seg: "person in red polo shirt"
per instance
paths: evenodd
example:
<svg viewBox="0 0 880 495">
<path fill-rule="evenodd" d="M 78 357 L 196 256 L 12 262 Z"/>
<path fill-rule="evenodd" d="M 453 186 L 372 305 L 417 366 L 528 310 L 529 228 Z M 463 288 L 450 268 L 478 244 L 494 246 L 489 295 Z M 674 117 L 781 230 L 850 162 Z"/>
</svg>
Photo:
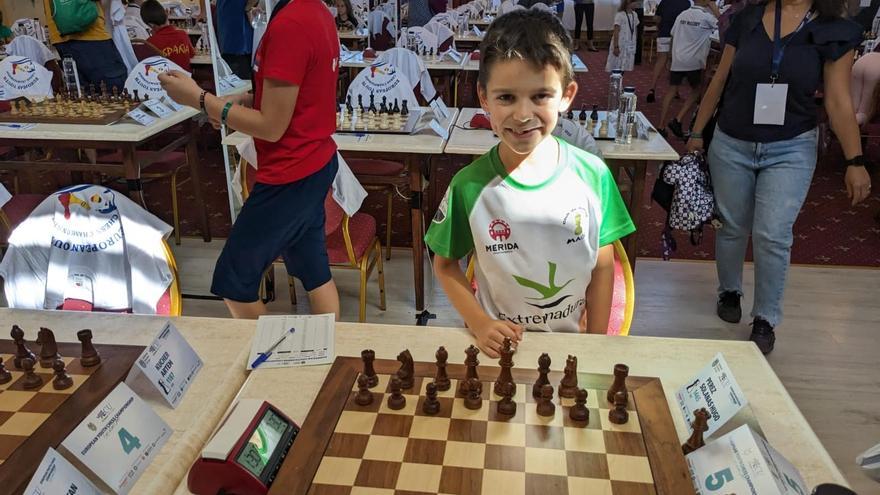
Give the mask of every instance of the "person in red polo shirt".
<svg viewBox="0 0 880 495">
<path fill-rule="evenodd" d="M 255 318 L 267 311 L 259 299 L 258 292 L 263 273 L 279 255 L 283 256 L 289 274 L 299 278 L 308 292 L 311 312 L 339 314 L 338 294 L 330 272 L 324 237 L 324 201 L 338 168 L 336 149 L 332 136 L 335 130 L 336 94 L 339 60 L 339 42 L 333 16 L 321 0 L 281 0 L 276 6 L 256 54 L 253 70 L 255 94 L 220 98 L 201 90 L 191 78 L 173 70 L 160 76 L 163 87 L 174 101 L 205 110 L 211 120 L 252 136 L 256 146 L 258 166 L 256 184 L 241 211 L 215 267 L 212 292 L 224 299 L 233 317 Z"/>
<path fill-rule="evenodd" d="M 141 6 L 141 18 L 150 28 L 153 34 L 146 40 L 160 51 L 162 55 L 178 65 L 186 71 L 191 71 L 191 59 L 195 54 L 195 50 L 187 33 L 169 24 L 166 11 L 158 0 L 146 0 Z"/>
</svg>

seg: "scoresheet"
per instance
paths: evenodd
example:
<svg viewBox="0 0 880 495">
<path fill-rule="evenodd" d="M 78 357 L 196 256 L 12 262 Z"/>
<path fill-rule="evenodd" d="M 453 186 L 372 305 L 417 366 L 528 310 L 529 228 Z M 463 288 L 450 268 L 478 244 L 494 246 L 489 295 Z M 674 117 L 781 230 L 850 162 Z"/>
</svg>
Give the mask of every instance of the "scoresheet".
<svg viewBox="0 0 880 495">
<path fill-rule="evenodd" d="M 332 314 L 317 315 L 261 316 L 258 321 L 256 334 L 253 341 L 247 369 L 252 369 L 252 363 L 281 339 L 288 334 L 275 348 L 267 360 L 258 366 L 259 368 L 330 364 L 335 358 L 334 344 L 335 320 Z"/>
</svg>

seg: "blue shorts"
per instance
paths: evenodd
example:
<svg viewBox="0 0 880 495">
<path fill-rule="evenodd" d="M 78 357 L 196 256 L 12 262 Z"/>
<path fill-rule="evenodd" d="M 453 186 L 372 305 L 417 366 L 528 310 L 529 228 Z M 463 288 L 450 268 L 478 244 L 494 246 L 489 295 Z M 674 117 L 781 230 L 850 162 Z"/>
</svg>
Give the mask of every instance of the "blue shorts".
<svg viewBox="0 0 880 495">
<path fill-rule="evenodd" d="M 215 267 L 211 291 L 215 295 L 238 302 L 256 302 L 259 298 L 259 288 L 262 277 L 267 269 L 279 256 L 283 257 L 288 274 L 300 279 L 305 289 L 310 292 L 331 280 L 324 230 L 325 224 L 324 202 L 339 167 L 335 153 L 327 165 L 317 172 L 293 183 L 280 185 L 256 184 L 238 216 Z"/>
</svg>

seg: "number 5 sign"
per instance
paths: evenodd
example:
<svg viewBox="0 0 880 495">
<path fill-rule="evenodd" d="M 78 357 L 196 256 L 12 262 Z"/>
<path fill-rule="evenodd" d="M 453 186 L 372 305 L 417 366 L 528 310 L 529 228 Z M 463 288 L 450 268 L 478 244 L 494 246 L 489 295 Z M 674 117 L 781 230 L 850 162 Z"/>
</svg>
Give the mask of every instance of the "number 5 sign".
<svg viewBox="0 0 880 495">
<path fill-rule="evenodd" d="M 746 424 L 736 429 L 688 455 L 687 459 L 696 488 L 700 495 L 724 495 L 732 493 L 742 494 L 753 493 L 764 495 L 807 495 L 809 492 L 803 479 L 794 466 Z"/>
<path fill-rule="evenodd" d="M 63 447 L 87 467 L 116 494 L 127 494 L 170 436 L 172 430 L 153 410 L 124 383 L 120 383 L 74 430 L 62 443 Z"/>
</svg>

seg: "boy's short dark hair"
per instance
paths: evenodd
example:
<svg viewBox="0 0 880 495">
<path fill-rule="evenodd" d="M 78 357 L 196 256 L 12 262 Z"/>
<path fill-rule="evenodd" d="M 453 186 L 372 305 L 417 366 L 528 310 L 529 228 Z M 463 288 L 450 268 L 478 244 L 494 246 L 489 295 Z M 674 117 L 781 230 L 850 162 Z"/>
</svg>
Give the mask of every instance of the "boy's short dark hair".
<svg viewBox="0 0 880 495">
<path fill-rule="evenodd" d="M 167 14 L 164 7 L 162 5 L 158 0 L 145 0 L 141 6 L 141 17 L 144 22 L 148 24 L 161 26 L 167 23 Z"/>
<path fill-rule="evenodd" d="M 572 42 L 570 35 L 556 16 L 546 11 L 535 9 L 517 9 L 494 19 L 480 45 L 480 64 L 478 83 L 482 88 L 486 87 L 492 67 L 496 62 L 516 59 L 521 60 L 541 69 L 547 65 L 551 65 L 559 71 L 563 86 L 567 86 L 574 78 L 570 49 Z"/>
</svg>

